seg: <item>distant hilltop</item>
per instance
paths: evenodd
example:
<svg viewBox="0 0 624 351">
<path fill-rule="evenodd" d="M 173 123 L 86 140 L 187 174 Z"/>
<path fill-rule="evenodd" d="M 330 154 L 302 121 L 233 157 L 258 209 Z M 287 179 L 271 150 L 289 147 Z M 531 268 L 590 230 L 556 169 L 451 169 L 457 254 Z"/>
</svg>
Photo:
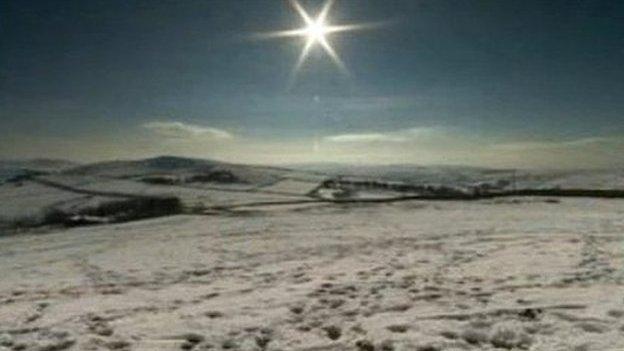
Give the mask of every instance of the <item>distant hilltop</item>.
<svg viewBox="0 0 624 351">
<path fill-rule="evenodd" d="M 116 160 L 82 164 L 70 161 L 57 159 L 41 159 L 0 161 L 0 182 L 16 175 L 45 172 L 79 176 L 96 176 L 118 178 L 151 177 L 155 176 L 172 177 L 186 177 L 200 174 L 212 180 L 229 180 L 252 184 L 266 184 L 281 178 L 286 174 L 300 173 L 328 178 L 343 177 L 379 181 L 396 181 L 412 184 L 433 184 L 451 186 L 473 185 L 477 183 L 487 183 L 503 181 L 515 182 L 517 186 L 525 188 L 553 188 L 558 187 L 571 188 L 620 189 L 624 188 L 624 170 L 524 170 L 498 169 L 463 166 L 430 166 L 406 164 L 386 165 L 374 165 L 327 163 L 300 164 L 282 167 L 237 164 L 214 160 L 164 155 L 155 157 L 135 160 Z"/>
</svg>

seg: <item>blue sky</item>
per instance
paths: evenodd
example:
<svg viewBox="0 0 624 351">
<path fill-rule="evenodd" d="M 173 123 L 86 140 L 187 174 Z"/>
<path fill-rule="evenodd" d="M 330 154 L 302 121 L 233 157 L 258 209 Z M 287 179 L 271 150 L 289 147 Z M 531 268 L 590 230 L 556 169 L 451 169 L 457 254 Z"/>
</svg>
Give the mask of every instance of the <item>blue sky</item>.
<svg viewBox="0 0 624 351">
<path fill-rule="evenodd" d="M 0 157 L 64 156 L 83 160 L 138 157 L 162 153 L 272 163 L 317 161 L 427 163 L 465 163 L 499 166 L 540 166 L 560 162 L 562 166 L 587 162 L 587 167 L 622 162 L 617 153 L 624 127 L 624 3 L 616 1 L 493 1 L 337 0 L 328 19 L 333 24 L 384 22 L 383 26 L 367 30 L 330 34 L 328 39 L 344 61 L 350 75 L 342 74 L 320 47 L 315 47 L 294 82 L 290 84 L 293 67 L 304 44 L 300 37 L 258 41 L 253 34 L 303 26 L 301 19 L 285 0 L 220 1 L 109 1 L 4 1 L 0 6 L 0 140 Z M 590 156 L 596 149 L 571 149 L 571 145 L 584 145 L 588 143 L 605 155 L 599 164 Z M 310 14 L 319 11 L 324 1 L 300 0 Z M 537 163 L 530 146 L 541 145 L 548 150 Z M 506 151 L 504 161 L 483 151 L 501 147 Z M 474 150 L 469 158 L 463 152 L 467 149 Z"/>
</svg>

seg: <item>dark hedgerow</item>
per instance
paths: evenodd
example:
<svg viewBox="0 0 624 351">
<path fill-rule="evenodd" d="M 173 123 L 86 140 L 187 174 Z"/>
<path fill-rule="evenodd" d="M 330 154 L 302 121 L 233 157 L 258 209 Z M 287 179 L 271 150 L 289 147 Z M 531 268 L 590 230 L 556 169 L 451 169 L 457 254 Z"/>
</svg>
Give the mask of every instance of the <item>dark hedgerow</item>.
<svg viewBox="0 0 624 351">
<path fill-rule="evenodd" d="M 122 222 L 178 214 L 184 210 L 181 201 L 175 197 L 138 197 L 129 199 L 107 202 L 101 204 L 97 206 L 83 209 L 76 212 L 66 212 L 59 209 L 52 208 L 47 210 L 40 216 L 31 215 L 18 218 L 8 222 L 10 227 L 15 228 L 31 228 L 43 226 L 77 226 L 101 223 Z"/>
<path fill-rule="evenodd" d="M 80 211 L 80 215 L 100 217 L 109 217 L 116 221 L 126 221 L 138 219 L 156 217 L 175 214 L 182 212 L 182 205 L 179 199 L 175 197 L 141 197 L 126 200 L 107 202 L 95 207 L 85 209 Z"/>
</svg>

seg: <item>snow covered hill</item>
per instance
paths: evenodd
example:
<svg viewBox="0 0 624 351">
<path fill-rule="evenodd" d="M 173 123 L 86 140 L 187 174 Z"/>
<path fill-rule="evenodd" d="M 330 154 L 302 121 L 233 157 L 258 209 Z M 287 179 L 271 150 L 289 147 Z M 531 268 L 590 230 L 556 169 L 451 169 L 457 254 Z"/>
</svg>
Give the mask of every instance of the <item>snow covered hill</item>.
<svg viewBox="0 0 624 351">
<path fill-rule="evenodd" d="M 263 166 L 233 164 L 210 160 L 165 156 L 140 160 L 122 160 L 76 165 L 66 161 L 42 160 L 2 162 L 0 166 L 5 175 L 5 184 L 0 186 L 0 229 L 31 223 L 35 226 L 46 224 L 46 218 L 73 217 L 95 212 L 98 207 L 125 199 L 148 198 L 156 199 L 175 198 L 179 200 L 184 213 L 247 208 L 275 203 L 283 205 L 324 201 L 378 201 L 417 196 L 451 198 L 461 198 L 490 192 L 503 192 L 515 189 L 624 189 L 624 171 L 616 170 L 548 171 L 544 170 L 520 171 L 466 167 L 427 167 L 408 165 L 370 166 L 322 165 L 297 166 L 293 169 Z M 120 218 L 128 218 L 123 214 L 115 214 Z M 112 220 L 104 217 L 102 221 Z"/>
</svg>

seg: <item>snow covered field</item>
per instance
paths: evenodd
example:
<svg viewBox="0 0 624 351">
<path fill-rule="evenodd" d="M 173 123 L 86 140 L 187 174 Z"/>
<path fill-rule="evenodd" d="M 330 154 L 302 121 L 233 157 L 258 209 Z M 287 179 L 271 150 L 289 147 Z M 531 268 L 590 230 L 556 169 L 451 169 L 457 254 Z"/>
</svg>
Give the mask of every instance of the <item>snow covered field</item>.
<svg viewBox="0 0 624 351">
<path fill-rule="evenodd" d="M 199 216 L 182 215 L 127 223 L 59 230 L 46 234 L 0 237 L 0 350 L 495 350 L 622 350 L 624 339 L 624 200 L 563 199 L 556 203 L 526 197 L 473 202 L 409 202 L 361 205 L 317 204 Z"/>
<path fill-rule="evenodd" d="M 0 351 L 11 350 L 382 350 L 559 350 L 564 351 L 621 350 L 624 343 L 624 199 L 505 197 L 474 201 L 417 201 L 357 203 L 398 198 L 412 194 L 399 189 L 405 184 L 449 190 L 501 185 L 537 189 L 624 189 L 624 173 L 616 171 L 553 172 L 537 171 L 511 173 L 507 171 L 450 167 L 359 167 L 349 174 L 344 170 L 293 170 L 170 157 L 110 162 L 77 166 L 61 161 L 4 163 L 5 183 L 0 185 L 0 235 L 0 261 Z M 118 201 L 172 196 L 181 201 L 180 215 L 129 222 L 65 228 L 62 222 L 44 222 L 51 214 L 78 215 Z M 343 189 L 334 180 L 348 180 Z M 133 210 L 120 205 L 119 211 Z"/>
</svg>

